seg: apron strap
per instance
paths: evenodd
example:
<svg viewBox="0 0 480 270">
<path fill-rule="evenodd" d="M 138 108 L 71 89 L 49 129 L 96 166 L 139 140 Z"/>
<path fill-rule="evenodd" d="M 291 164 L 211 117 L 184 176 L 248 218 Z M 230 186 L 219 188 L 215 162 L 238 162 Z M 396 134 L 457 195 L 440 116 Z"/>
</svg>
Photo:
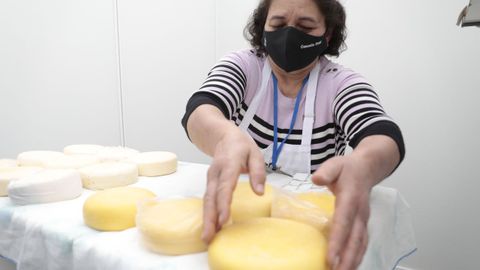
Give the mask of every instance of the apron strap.
<svg viewBox="0 0 480 270">
<path fill-rule="evenodd" d="M 268 59 L 265 59 L 264 65 L 262 73 L 262 79 L 260 88 L 258 88 L 258 92 L 253 99 L 244 116 L 239 126 L 240 130 L 247 131 L 249 126 L 252 121 L 257 110 L 259 106 L 262 102 L 266 92 L 268 83 L 270 79 L 271 72 L 271 68 L 268 62 Z"/>
<path fill-rule="evenodd" d="M 306 147 L 310 148 L 311 144 L 313 128 L 314 123 L 315 111 L 315 101 L 316 97 L 318 80 L 320 71 L 320 64 L 318 63 L 315 67 L 310 74 L 310 77 L 307 90 L 306 97 L 304 116 L 303 126 L 302 131 L 302 140 L 301 145 L 306 148 Z"/>
</svg>

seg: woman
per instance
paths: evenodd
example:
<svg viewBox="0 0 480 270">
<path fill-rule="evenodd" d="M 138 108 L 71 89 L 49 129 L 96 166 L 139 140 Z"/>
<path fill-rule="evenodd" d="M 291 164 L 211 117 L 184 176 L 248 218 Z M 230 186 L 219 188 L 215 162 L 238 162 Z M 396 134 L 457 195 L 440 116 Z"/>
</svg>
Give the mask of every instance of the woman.
<svg viewBox="0 0 480 270">
<path fill-rule="evenodd" d="M 240 173 L 249 173 L 253 190 L 259 194 L 263 193 L 265 178 L 265 167 L 288 174 L 304 181 L 311 173 L 314 184 L 328 186 L 337 196 L 336 209 L 329 241 L 328 259 L 333 269 L 356 269 L 360 263 L 368 243 L 367 226 L 369 215 L 369 197 L 372 187 L 384 179 L 399 165 L 404 155 L 403 139 L 399 128 L 385 113 L 373 88 L 361 75 L 328 60 L 325 56 L 338 56 L 345 39 L 345 11 L 337 0 L 263 0 L 255 11 L 247 27 L 248 37 L 253 49 L 229 54 L 212 69 L 203 85 L 190 99 L 182 122 L 191 141 L 200 149 L 214 158 L 209 170 L 207 189 L 204 200 L 204 229 L 203 238 L 208 242 L 228 219 L 232 194 Z M 347 143 L 355 149 L 350 155 L 344 155 Z"/>
</svg>

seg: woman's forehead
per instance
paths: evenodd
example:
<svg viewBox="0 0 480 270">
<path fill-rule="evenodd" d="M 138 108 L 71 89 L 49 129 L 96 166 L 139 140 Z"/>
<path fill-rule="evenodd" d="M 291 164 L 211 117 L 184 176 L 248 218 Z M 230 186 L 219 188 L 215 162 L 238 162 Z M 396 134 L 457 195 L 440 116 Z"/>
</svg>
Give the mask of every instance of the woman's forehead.
<svg viewBox="0 0 480 270">
<path fill-rule="evenodd" d="M 276 16 L 280 16 L 288 18 L 292 16 L 299 17 L 312 17 L 315 19 L 320 20 L 324 18 L 314 0 L 272 0 L 271 3 L 268 14 L 269 17 Z"/>
</svg>

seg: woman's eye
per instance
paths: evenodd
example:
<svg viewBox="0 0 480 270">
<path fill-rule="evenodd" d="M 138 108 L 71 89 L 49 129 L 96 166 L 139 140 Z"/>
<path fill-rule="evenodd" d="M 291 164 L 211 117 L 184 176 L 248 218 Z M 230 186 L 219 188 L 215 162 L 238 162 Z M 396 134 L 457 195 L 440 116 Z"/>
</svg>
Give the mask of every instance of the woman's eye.
<svg viewBox="0 0 480 270">
<path fill-rule="evenodd" d="M 309 32 L 313 30 L 315 28 L 303 26 L 298 27 L 303 31 L 305 32 Z"/>
<path fill-rule="evenodd" d="M 284 27 L 286 25 L 282 24 L 278 24 L 274 25 L 272 25 L 270 26 L 274 29 L 279 29 Z"/>
</svg>

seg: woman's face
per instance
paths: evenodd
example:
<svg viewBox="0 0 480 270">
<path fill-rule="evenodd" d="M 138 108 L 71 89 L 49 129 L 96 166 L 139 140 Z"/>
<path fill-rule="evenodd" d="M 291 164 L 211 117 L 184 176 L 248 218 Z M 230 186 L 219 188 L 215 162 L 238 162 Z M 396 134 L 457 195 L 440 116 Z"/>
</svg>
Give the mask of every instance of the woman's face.
<svg viewBox="0 0 480 270">
<path fill-rule="evenodd" d="M 321 13 L 316 3 L 312 0 L 272 0 L 265 25 L 265 31 L 274 31 L 287 26 L 292 26 L 310 35 L 317 36 L 325 35 L 326 29 L 324 17 Z"/>
</svg>

